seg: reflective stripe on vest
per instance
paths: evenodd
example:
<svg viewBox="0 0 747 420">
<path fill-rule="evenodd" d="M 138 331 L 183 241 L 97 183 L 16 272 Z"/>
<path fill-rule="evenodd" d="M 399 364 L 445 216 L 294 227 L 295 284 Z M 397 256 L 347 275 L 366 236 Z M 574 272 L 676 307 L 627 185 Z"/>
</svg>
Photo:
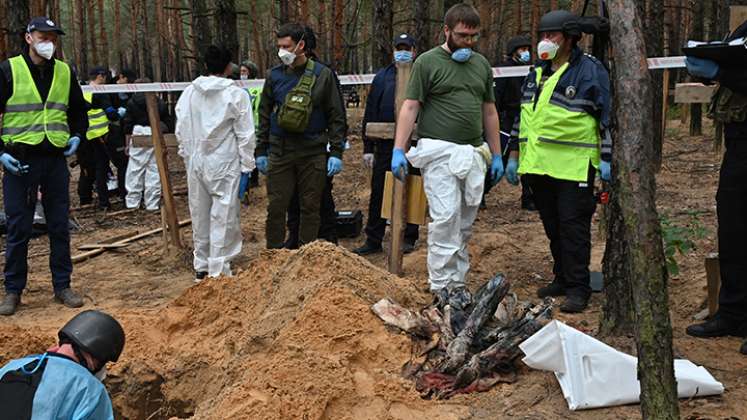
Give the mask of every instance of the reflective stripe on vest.
<svg viewBox="0 0 747 420">
<path fill-rule="evenodd" d="M 71 75 L 69 66 L 61 61 L 55 59 L 52 81 L 46 102 L 42 102 L 41 98 L 29 69 L 23 56 L 11 57 L 10 62 L 13 85 L 13 94 L 7 101 L 5 113 L 2 120 L 2 128 L 0 136 L 4 143 L 14 142 L 35 145 L 40 144 L 46 137 L 55 147 L 64 148 L 70 136 L 67 121 L 67 111 L 69 98 Z"/>
<path fill-rule="evenodd" d="M 109 131 L 109 121 L 104 110 L 99 108 L 93 108 L 88 111 L 89 128 L 88 128 L 86 137 L 90 140 L 98 138 L 108 133 Z M 83 95 L 86 101 L 90 104 L 92 104 L 93 92 L 85 92 Z"/>
<path fill-rule="evenodd" d="M 519 174 L 528 174 L 547 175 L 557 179 L 581 182 L 587 181 L 589 162 L 598 168 L 600 155 L 599 125 L 596 119 L 585 111 L 583 106 L 596 108 L 596 104 L 586 99 L 573 99 L 556 92 L 555 89 L 562 75 L 570 65 L 566 63 L 544 82 L 544 86 L 540 88 L 542 81 L 542 68 L 536 67 L 535 92 L 525 92 L 522 98 L 519 135 L 520 155 Z M 539 89 L 539 98 L 535 97 Z"/>
</svg>

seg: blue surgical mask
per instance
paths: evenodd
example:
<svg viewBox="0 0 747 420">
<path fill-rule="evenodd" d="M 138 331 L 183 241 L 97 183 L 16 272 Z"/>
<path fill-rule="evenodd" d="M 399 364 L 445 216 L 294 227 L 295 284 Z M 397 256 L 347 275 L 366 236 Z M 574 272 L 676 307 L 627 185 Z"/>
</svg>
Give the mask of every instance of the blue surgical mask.
<svg viewBox="0 0 747 420">
<path fill-rule="evenodd" d="M 403 63 L 412 62 L 413 58 L 413 53 L 410 51 L 406 50 L 403 50 L 399 51 L 395 51 L 394 54 L 394 58 L 395 62 L 401 62 Z"/>
<path fill-rule="evenodd" d="M 466 48 L 461 48 L 451 53 L 451 58 L 455 61 L 461 63 L 467 62 L 471 57 L 473 53 L 472 49 Z"/>
<path fill-rule="evenodd" d="M 522 51 L 519 55 L 519 61 L 523 63 L 529 63 L 531 59 L 531 55 L 529 51 L 527 49 L 526 51 Z"/>
</svg>

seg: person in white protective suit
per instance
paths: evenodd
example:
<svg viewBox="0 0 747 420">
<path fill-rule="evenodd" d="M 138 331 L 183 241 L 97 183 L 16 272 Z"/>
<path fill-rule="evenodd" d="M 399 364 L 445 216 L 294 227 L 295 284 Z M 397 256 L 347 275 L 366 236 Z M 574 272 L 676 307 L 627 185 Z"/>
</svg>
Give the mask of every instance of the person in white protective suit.
<svg viewBox="0 0 747 420">
<path fill-rule="evenodd" d="M 200 281 L 207 276 L 231 275 L 230 261 L 241 252 L 242 238 L 239 221 L 240 197 L 244 195 L 248 186 L 251 171 L 255 168 L 254 153 L 256 139 L 250 95 L 225 76 L 231 74 L 231 52 L 212 46 L 206 51 L 205 58 L 209 76 L 198 76 L 179 98 L 175 109 L 177 118 L 176 135 L 179 145 L 179 154 L 184 159 L 187 172 L 189 203 L 193 229 L 195 281 Z"/>
<path fill-rule="evenodd" d="M 399 115 L 391 164 L 392 173 L 403 182 L 407 172 L 407 161 L 421 170 L 432 221 L 428 224 L 428 265 L 430 289 L 439 301 L 445 301 L 456 307 L 463 307 L 471 303 L 471 296 L 465 285 L 465 278 L 469 269 L 469 258 L 467 244 L 481 200 L 486 169 L 489 161 L 492 182 L 499 182 L 504 171 L 500 148 L 498 115 L 494 103 L 492 71 L 486 58 L 472 50 L 479 36 L 480 18 L 474 7 L 460 2 L 446 12 L 444 30 L 447 42 L 421 55 L 414 63 L 404 102 Z M 418 144 L 405 154 L 417 116 L 418 120 L 417 130 Z"/>
<path fill-rule="evenodd" d="M 145 210 L 154 211 L 159 209 L 161 194 L 160 177 L 153 147 L 134 147 L 130 139 L 128 150 L 129 158 L 125 178 L 125 187 L 127 191 L 125 202 L 127 208 L 139 208 L 142 201 L 144 201 Z M 135 136 L 151 136 L 152 132 L 146 106 L 145 94 L 138 92 L 132 96 L 126 104 L 125 125 L 126 133 Z M 158 102 L 158 109 L 162 132 L 171 132 L 172 128 L 171 119 L 165 104 L 159 97 Z M 150 83 L 149 79 L 137 79 L 135 83 Z"/>
</svg>

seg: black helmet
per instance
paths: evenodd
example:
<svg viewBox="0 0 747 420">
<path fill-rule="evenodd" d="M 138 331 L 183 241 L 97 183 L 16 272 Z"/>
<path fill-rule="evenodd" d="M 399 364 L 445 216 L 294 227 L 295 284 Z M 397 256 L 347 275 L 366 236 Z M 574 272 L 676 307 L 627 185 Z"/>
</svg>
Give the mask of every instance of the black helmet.
<svg viewBox="0 0 747 420">
<path fill-rule="evenodd" d="M 541 18 L 538 27 L 538 32 L 560 31 L 572 37 L 581 37 L 581 30 L 578 16 L 566 10 L 556 10 L 547 13 Z"/>
<path fill-rule="evenodd" d="M 71 342 L 103 364 L 117 361 L 123 349 L 125 342 L 125 333 L 119 322 L 109 315 L 100 311 L 88 310 L 78 314 L 65 324 L 58 334 L 60 343 Z"/>
<path fill-rule="evenodd" d="M 524 47 L 531 47 L 531 38 L 524 36 L 515 36 L 508 41 L 506 50 L 506 54 L 510 56 L 519 48 Z"/>
</svg>

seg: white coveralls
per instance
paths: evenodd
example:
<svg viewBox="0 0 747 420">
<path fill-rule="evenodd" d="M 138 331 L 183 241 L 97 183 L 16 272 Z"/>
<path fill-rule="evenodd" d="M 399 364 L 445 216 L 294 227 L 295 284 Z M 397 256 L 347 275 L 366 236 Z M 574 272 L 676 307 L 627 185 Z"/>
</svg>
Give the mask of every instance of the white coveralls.
<svg viewBox="0 0 747 420">
<path fill-rule="evenodd" d="M 146 210 L 154 211 L 159 209 L 161 194 L 161 190 L 160 177 L 154 153 L 153 147 L 133 147 L 131 143 L 129 146 L 129 157 L 125 179 L 125 185 L 127 192 L 125 201 L 127 208 L 138 208 L 144 195 L 144 201 Z M 147 126 L 134 125 L 132 135 L 152 136 L 151 127 Z"/>
<path fill-rule="evenodd" d="M 465 278 L 469 268 L 469 257 L 467 245 L 482 197 L 486 170 L 490 152 L 486 144 L 479 147 L 468 145 L 461 145 L 442 140 L 423 138 L 406 155 L 412 166 L 421 169 L 431 220 L 428 226 L 428 254 L 427 259 L 430 287 L 433 292 L 447 287 L 451 288 L 465 286 Z"/>
<path fill-rule="evenodd" d="M 194 268 L 196 272 L 207 272 L 209 276 L 231 275 L 230 260 L 241 252 L 242 238 L 239 221 L 240 202 L 238 195 L 241 172 L 250 172 L 255 168 L 254 153 L 256 140 L 250 95 L 228 79 L 214 76 L 198 77 L 182 94 L 175 108 L 177 120 L 176 135 L 179 145 L 179 154 L 184 159 L 187 172 L 189 203 L 193 229 L 194 255 Z"/>
</svg>

